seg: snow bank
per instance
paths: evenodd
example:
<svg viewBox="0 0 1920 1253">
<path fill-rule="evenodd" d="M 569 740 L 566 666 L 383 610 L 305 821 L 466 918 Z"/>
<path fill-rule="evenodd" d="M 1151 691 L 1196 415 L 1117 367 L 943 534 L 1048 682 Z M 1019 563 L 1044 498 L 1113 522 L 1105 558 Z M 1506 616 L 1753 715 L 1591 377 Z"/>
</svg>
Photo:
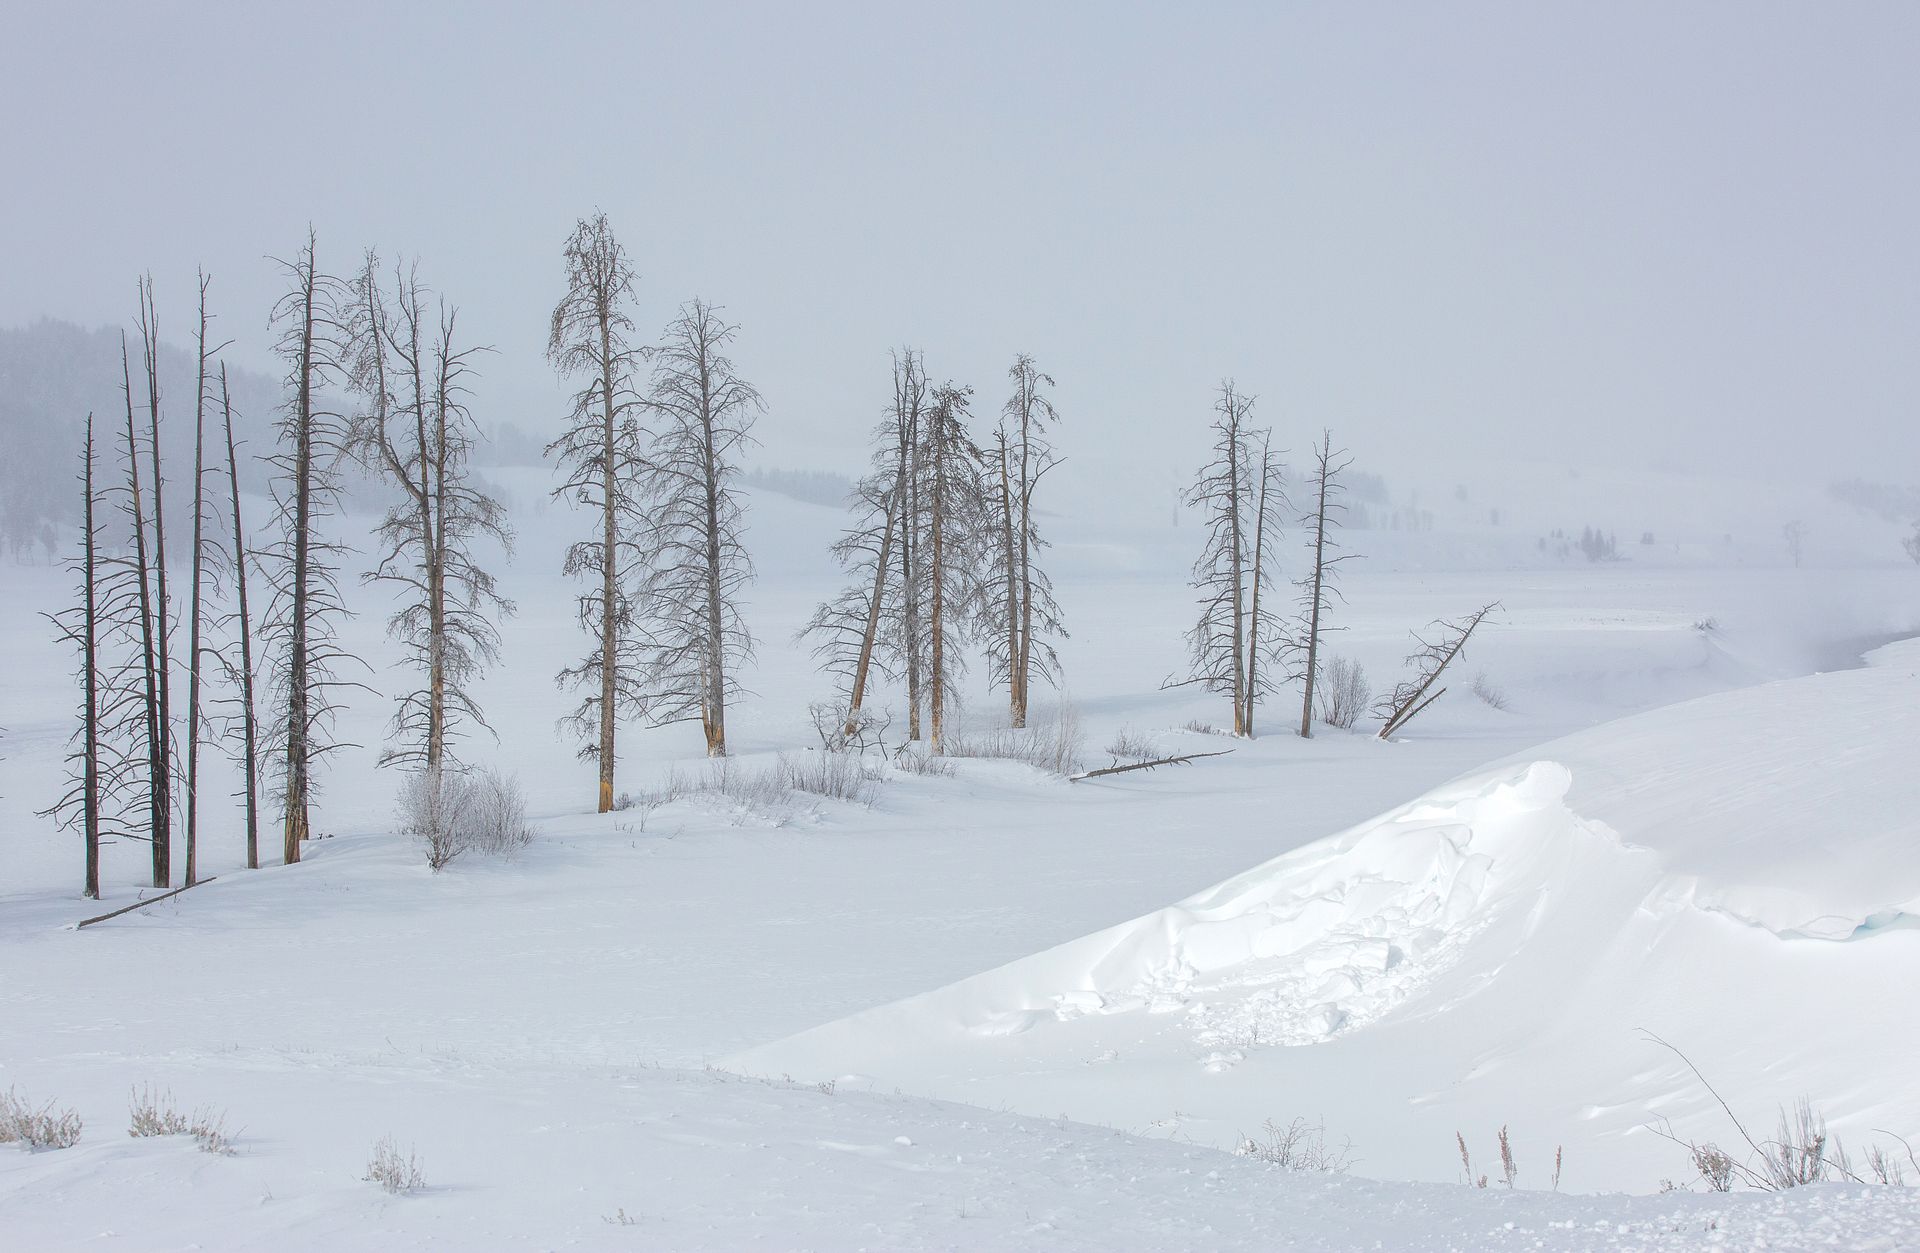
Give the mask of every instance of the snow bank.
<svg viewBox="0 0 1920 1253">
<path fill-rule="evenodd" d="M 1919 647 L 1881 649 L 1870 667 L 1712 696 L 1581 732 L 1443 787 L 1379 818 L 1279 857 L 1165 909 L 944 988 L 745 1053 L 727 1063 L 746 1072 L 830 1076 L 1142 1129 L 1159 1126 L 1225 1143 L 1266 1117 L 1317 1116 L 1357 1141 L 1373 1171 L 1442 1179 L 1458 1173 L 1457 1156 L 1442 1151 L 1457 1127 L 1500 1127 L 1526 1110 L 1536 1153 L 1556 1143 L 1578 1145 L 1577 1183 L 1645 1188 L 1684 1170 L 1647 1141 L 1645 1123 L 1662 1116 L 1724 1138 L 1717 1112 L 1676 1060 L 1645 1043 L 1644 1030 L 1675 1040 L 1756 1119 L 1805 1091 L 1858 1140 L 1876 1126 L 1920 1126 L 1920 1086 L 1908 1050 L 1920 1012 L 1883 994 L 1920 959 L 1920 708 Z"/>
</svg>

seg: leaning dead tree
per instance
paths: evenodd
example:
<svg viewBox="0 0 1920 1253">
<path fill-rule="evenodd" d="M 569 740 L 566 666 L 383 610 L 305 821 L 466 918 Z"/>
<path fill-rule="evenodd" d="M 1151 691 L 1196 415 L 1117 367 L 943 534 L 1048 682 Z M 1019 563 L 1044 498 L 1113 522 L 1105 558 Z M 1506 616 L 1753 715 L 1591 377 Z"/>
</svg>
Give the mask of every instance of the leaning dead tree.
<svg viewBox="0 0 1920 1253">
<path fill-rule="evenodd" d="M 1304 689 L 1299 736 L 1311 738 L 1315 707 L 1315 689 L 1319 671 L 1321 637 L 1328 629 L 1324 621 L 1336 596 L 1339 565 L 1357 555 L 1345 552 L 1331 532 L 1340 525 L 1345 514 L 1343 474 L 1353 463 L 1344 450 L 1332 450 L 1330 432 L 1323 431 L 1322 439 L 1312 450 L 1312 471 L 1305 488 L 1310 493 L 1312 513 L 1302 520 L 1308 531 L 1307 547 L 1312 557 L 1309 569 L 1297 585 L 1300 590 L 1300 626 L 1297 646 L 1303 653 L 1301 669 Z"/>
<path fill-rule="evenodd" d="M 647 719 L 655 725 L 699 718 L 708 757 L 726 756 L 726 704 L 738 690 L 738 668 L 752 656 L 753 642 L 740 614 L 739 597 L 754 571 L 741 539 L 743 512 L 737 494 L 738 454 L 750 442 L 755 416 L 765 408 L 756 389 L 739 377 L 726 351 L 739 328 L 724 321 L 716 309 L 697 299 L 683 307 L 657 351 L 650 400 L 656 423 L 647 472 L 649 566 L 643 590 L 646 645 L 639 685 Z"/>
<path fill-rule="evenodd" d="M 325 756 L 341 746 L 331 740 L 338 691 L 347 684 L 338 671 L 349 657 L 338 641 L 338 624 L 347 612 L 339 589 L 338 566 L 345 547 L 327 537 L 321 526 L 337 509 L 341 492 L 340 463 L 351 437 L 344 417 L 326 406 L 324 386 L 339 380 L 345 285 L 318 268 L 313 232 L 294 259 L 280 263 L 290 286 L 273 310 L 273 324 L 281 329 L 277 350 L 286 366 L 285 398 L 278 426 L 278 449 L 270 459 L 277 528 L 265 566 L 272 598 L 263 627 L 275 700 L 271 726 L 283 820 L 283 860 L 299 862 L 302 842 L 309 838 L 317 768 Z"/>
<path fill-rule="evenodd" d="M 249 599 L 249 569 L 253 557 L 248 549 L 242 511 L 231 400 L 224 362 L 220 370 L 221 409 L 224 432 L 232 541 L 230 556 L 234 582 L 235 603 L 226 620 L 232 651 L 220 654 L 236 715 L 231 721 L 230 743 L 241 770 L 241 796 L 244 820 L 247 868 L 259 868 L 259 735 L 255 689 L 255 661 Z"/>
<path fill-rule="evenodd" d="M 1034 521 L 1034 498 L 1040 480 L 1060 462 L 1048 439 L 1048 429 L 1058 416 L 1046 392 L 1054 383 L 1026 354 L 1019 354 L 1008 372 L 1015 390 L 1003 408 L 987 458 L 987 506 L 993 535 L 992 568 L 984 582 L 980 622 L 991 679 L 1008 687 L 1010 726 L 1025 727 L 1031 679 L 1036 675 L 1053 682 L 1057 677 L 1058 659 L 1049 638 L 1066 635 L 1049 577 L 1036 561 L 1046 545 Z"/>
<path fill-rule="evenodd" d="M 933 389 L 920 429 L 917 481 L 912 494 L 917 508 L 906 520 L 921 527 L 927 631 L 925 681 L 929 751 L 936 756 L 943 752 L 947 709 L 957 699 L 956 682 L 965 665 L 958 644 L 971 623 L 972 606 L 978 602 L 987 527 L 982 478 L 984 455 L 966 429 L 971 390 L 948 382 Z"/>
<path fill-rule="evenodd" d="M 907 671 L 900 608 L 904 585 L 911 581 L 911 564 L 897 557 L 909 546 L 904 527 L 919 423 L 926 405 L 926 381 L 918 354 L 908 348 L 893 355 L 893 400 L 887 416 L 877 429 L 870 472 L 858 482 L 849 502 L 856 521 L 833 546 L 833 557 L 853 580 L 837 597 L 820 605 L 800 636 L 815 640 L 813 653 L 844 685 L 840 735 L 828 737 L 833 743 L 859 740 L 874 721 L 863 709 L 875 672 L 892 681 Z"/>
<path fill-rule="evenodd" d="M 383 288 L 378 258 L 370 251 L 354 284 L 348 327 L 348 374 L 364 409 L 353 419 L 354 452 L 396 490 L 399 498 L 375 529 L 381 545 L 377 563 L 364 579 L 398 588 L 401 598 L 387 628 L 421 678 L 421 686 L 400 696 L 383 762 L 417 766 L 435 788 L 463 723 L 488 726 L 472 692 L 475 679 L 498 655 L 499 635 L 492 616 L 513 610 L 477 557 L 481 544 L 490 541 L 510 550 L 512 537 L 502 504 L 473 481 L 469 461 L 479 433 L 465 401 L 472 360 L 481 350 L 456 346 L 457 311 L 440 302 L 433 313 L 414 269 L 395 270 L 391 293 Z"/>
<path fill-rule="evenodd" d="M 1192 585 L 1200 594 L 1201 617 L 1188 634 L 1191 660 L 1190 682 L 1231 697 L 1234 735 L 1253 736 L 1255 705 L 1266 686 L 1267 668 L 1280 642 L 1275 633 L 1276 617 L 1262 598 L 1271 577 L 1282 512 L 1286 507 L 1281 465 L 1270 445 L 1270 431 L 1253 428 L 1248 418 L 1255 398 L 1239 393 L 1231 381 L 1223 382 L 1215 408 L 1213 457 L 1185 496 L 1186 503 L 1203 511 L 1206 542 L 1192 569 Z"/>
<path fill-rule="evenodd" d="M 1499 602 L 1491 602 L 1463 618 L 1434 621 L 1427 629 L 1427 634 L 1413 633 L 1417 646 L 1405 663 L 1414 670 L 1413 677 L 1398 684 L 1375 705 L 1374 714 L 1384 719 L 1378 738 L 1388 739 L 1445 693 L 1445 687 L 1436 685 L 1443 674 L 1458 657 L 1477 628 L 1489 614 L 1500 607 Z"/>
<path fill-rule="evenodd" d="M 590 580 L 577 601 L 579 622 L 595 643 L 585 659 L 556 676 L 561 686 L 587 689 L 578 707 L 564 720 L 583 740 L 582 756 L 598 762 L 598 812 L 613 809 L 617 724 L 621 715 L 639 713 L 639 696 L 634 677 L 640 643 L 633 599 L 645 555 L 641 542 L 647 526 L 642 477 L 646 462 L 638 375 L 651 350 L 635 343 L 630 312 L 636 275 L 603 214 L 580 221 L 564 248 L 567 290 L 553 311 L 547 357 L 563 378 L 583 377 L 585 385 L 574 394 L 565 432 L 545 449 L 564 477 L 554 493 L 594 513 L 595 535 L 568 546 L 563 566 L 566 575 Z"/>
</svg>

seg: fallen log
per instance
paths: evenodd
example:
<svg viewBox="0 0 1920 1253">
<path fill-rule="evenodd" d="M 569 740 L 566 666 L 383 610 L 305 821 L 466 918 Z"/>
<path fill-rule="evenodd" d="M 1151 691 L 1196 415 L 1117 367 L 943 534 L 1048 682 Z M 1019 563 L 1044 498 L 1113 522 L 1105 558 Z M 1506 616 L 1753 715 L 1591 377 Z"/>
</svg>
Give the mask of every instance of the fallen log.
<svg viewBox="0 0 1920 1253">
<path fill-rule="evenodd" d="M 134 903 L 95 917 L 89 918 L 73 924 L 70 929 L 79 929 L 114 918 L 180 894 L 193 887 L 214 881 L 219 876 L 210 876 L 193 883 Z"/>
<path fill-rule="evenodd" d="M 1145 770 L 1167 765 L 1189 764 L 1198 759 L 1228 755 L 1232 749 L 1177 755 L 1150 761 L 1106 767 L 1069 776 L 1070 783 L 1137 770 Z"/>
</svg>

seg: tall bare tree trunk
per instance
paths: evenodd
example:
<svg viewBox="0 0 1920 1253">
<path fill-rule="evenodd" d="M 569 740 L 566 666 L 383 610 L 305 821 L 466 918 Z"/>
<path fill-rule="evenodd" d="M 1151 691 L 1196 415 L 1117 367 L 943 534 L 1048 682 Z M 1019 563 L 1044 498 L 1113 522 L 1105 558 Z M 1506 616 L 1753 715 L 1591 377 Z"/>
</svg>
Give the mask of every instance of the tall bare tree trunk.
<svg viewBox="0 0 1920 1253">
<path fill-rule="evenodd" d="M 599 333 L 601 338 L 603 454 L 603 540 L 600 692 L 599 696 L 598 813 L 611 812 L 614 804 L 616 705 L 618 672 L 617 557 L 617 504 L 621 488 L 617 480 L 616 439 L 617 409 L 612 375 L 614 358 L 611 337 L 611 300 L 602 300 L 597 309 Z"/>
<path fill-rule="evenodd" d="M 307 623 L 310 611 L 310 575 L 313 517 L 312 481 L 315 469 L 313 390 L 314 382 L 316 269 L 315 244 L 310 233 L 298 296 L 301 324 L 296 373 L 295 420 L 297 425 L 292 470 L 294 479 L 292 581 L 289 621 L 288 701 L 283 842 L 283 862 L 293 864 L 301 859 L 301 845 L 310 836 L 310 758 L 308 738 L 311 730 L 310 650 Z"/>
<path fill-rule="evenodd" d="M 944 577 L 946 573 L 944 543 L 944 492 L 937 488 L 931 494 L 929 523 L 930 627 L 929 714 L 930 724 L 929 751 L 936 756 L 943 751 L 944 710 L 946 696 L 945 683 Z"/>
<path fill-rule="evenodd" d="M 1256 508 L 1254 552 L 1251 574 L 1251 600 L 1247 633 L 1246 727 L 1244 733 L 1250 736 L 1254 733 L 1253 720 L 1256 706 L 1259 671 L 1259 632 L 1261 621 L 1260 605 L 1264 566 L 1264 542 L 1268 513 L 1267 495 L 1272 472 L 1270 438 L 1263 440 L 1260 475 Z"/>
<path fill-rule="evenodd" d="M 100 638 L 97 587 L 99 574 L 94 478 L 95 447 L 93 413 L 87 415 L 83 471 L 83 614 L 82 633 L 84 705 L 83 717 L 82 814 L 85 849 L 84 895 L 92 900 L 100 898 L 100 752 L 98 646 Z"/>
<path fill-rule="evenodd" d="M 186 760 L 185 887 L 197 884 L 199 752 L 201 745 L 202 636 L 204 567 L 205 461 L 205 413 L 207 396 L 209 351 L 207 339 L 208 317 L 206 310 L 207 277 L 203 272 L 199 277 L 199 297 L 195 418 L 192 545 L 190 566 L 188 695 Z"/>
<path fill-rule="evenodd" d="M 1227 502 L 1229 511 L 1232 645 L 1231 658 L 1234 675 L 1233 706 L 1234 734 L 1244 736 L 1252 735 L 1246 662 L 1247 635 L 1244 598 L 1244 539 L 1242 530 L 1244 485 L 1240 474 L 1241 462 L 1237 455 L 1231 460 Z"/>
<path fill-rule="evenodd" d="M 254 667 L 247 570 L 248 558 L 243 525 L 230 397 L 224 362 L 219 375 L 233 526 L 233 548 L 238 636 L 240 653 L 239 676 L 243 746 L 244 812 L 247 868 L 258 869 L 258 740 L 254 686 Z"/>
<path fill-rule="evenodd" d="M 165 732 L 159 717 L 158 671 L 151 572 L 147 542 L 147 529 L 128 360 L 123 336 L 123 385 L 126 418 L 125 437 L 135 554 L 135 572 L 142 657 L 142 710 L 147 752 L 148 829 L 153 887 L 169 887 L 170 872 L 167 835 L 170 815 L 170 769 Z"/>
<path fill-rule="evenodd" d="M 904 492 L 904 484 L 897 484 L 889 502 L 875 568 L 874 580 L 869 598 L 861 644 L 852 678 L 844 734 L 850 738 L 859 732 L 860 714 L 869 677 L 882 614 L 885 584 L 890 571 L 889 562 L 897 528 L 900 523 L 900 505 Z"/>
<path fill-rule="evenodd" d="M 1007 667 L 1010 727 L 1017 729 L 1025 727 L 1026 695 L 1020 661 L 1022 655 L 1019 550 L 1024 548 L 1024 543 L 1016 544 L 1013 497 L 1014 490 L 1009 462 L 1010 454 L 1003 428 L 997 442 L 1001 513 L 998 524 L 1006 598 Z"/>
<path fill-rule="evenodd" d="M 1326 538 L 1328 510 L 1328 469 L 1326 456 L 1323 452 L 1317 482 L 1312 568 L 1309 577 L 1309 597 L 1303 699 L 1299 735 L 1304 738 L 1311 738 L 1326 567 Z"/>
</svg>

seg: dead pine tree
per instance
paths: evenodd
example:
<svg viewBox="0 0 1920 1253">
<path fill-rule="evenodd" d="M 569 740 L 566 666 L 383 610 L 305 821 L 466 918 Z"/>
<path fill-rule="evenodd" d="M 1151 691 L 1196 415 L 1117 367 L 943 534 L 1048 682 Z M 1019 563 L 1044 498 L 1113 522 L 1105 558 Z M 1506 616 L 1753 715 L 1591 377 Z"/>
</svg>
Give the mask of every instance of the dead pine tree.
<svg viewBox="0 0 1920 1253">
<path fill-rule="evenodd" d="M 134 620 L 132 634 L 140 641 L 136 663 L 139 693 L 134 716 L 143 735 L 147 823 L 142 839 L 149 844 L 152 886 L 169 887 L 172 762 L 170 729 L 167 724 L 165 698 L 167 685 L 162 628 L 167 616 L 163 582 L 157 592 L 146 491 L 141 479 L 141 454 L 126 345 L 123 336 L 123 396 L 125 400 L 125 437 L 126 487 L 120 502 L 133 540 L 129 573 L 134 586 L 132 601 L 124 607 Z M 152 384 L 150 412 L 158 419 L 157 369 L 149 369 Z M 147 288 L 142 280 L 143 324 Z M 157 483 L 151 494 L 158 497 Z M 157 420 L 150 425 L 157 433 Z"/>
<path fill-rule="evenodd" d="M 498 655 L 499 634 L 492 618 L 514 610 L 478 559 L 480 545 L 491 540 L 510 551 L 512 537 L 502 505 L 473 481 L 469 464 L 478 433 L 465 399 L 473 359 L 481 350 L 456 345 L 457 312 L 441 302 L 434 317 L 414 269 L 395 270 L 391 295 L 383 289 L 378 258 L 370 251 L 354 285 L 347 340 L 350 384 L 365 406 L 353 422 L 352 447 L 400 496 L 375 529 L 381 545 L 378 562 L 364 579 L 399 587 L 402 600 L 387 628 L 421 676 L 422 686 L 401 696 L 381 763 L 415 765 L 435 788 L 449 759 L 449 746 L 463 723 L 488 726 L 473 696 L 472 682 Z"/>
<path fill-rule="evenodd" d="M 1018 355 L 1009 371 L 1015 390 L 1004 406 L 988 459 L 988 510 L 994 535 L 993 558 L 996 568 L 983 585 L 982 624 L 990 673 L 1008 687 L 1010 727 L 1025 727 L 1031 680 L 1036 673 L 1052 682 L 1057 676 L 1058 658 L 1048 637 L 1066 635 L 1049 578 L 1036 562 L 1039 552 L 1047 546 L 1034 523 L 1034 496 L 1042 477 L 1060 463 L 1046 435 L 1057 414 L 1045 392 L 1054 382 L 1025 354 Z"/>
<path fill-rule="evenodd" d="M 914 492 L 917 509 L 907 520 L 921 525 L 927 632 L 925 682 L 929 752 L 937 757 L 943 751 L 947 714 L 964 661 L 957 645 L 970 624 L 970 606 L 977 605 L 987 531 L 982 476 L 984 454 L 966 429 L 972 389 L 947 382 L 933 389 L 920 431 L 917 481 Z"/>
<path fill-rule="evenodd" d="M 1357 555 L 1344 552 L 1331 534 L 1345 516 L 1343 473 L 1353 464 L 1344 450 L 1332 450 L 1330 432 L 1323 431 L 1322 439 L 1312 450 L 1312 470 L 1305 489 L 1310 493 L 1312 513 L 1302 520 L 1308 531 L 1307 548 L 1311 555 L 1310 569 L 1299 582 L 1301 597 L 1299 644 L 1304 691 L 1299 735 L 1311 739 L 1321 640 L 1332 597 L 1338 596 L 1337 579 L 1340 564 Z"/>
<path fill-rule="evenodd" d="M 209 280 L 203 272 L 198 278 L 199 296 L 196 344 L 197 350 L 191 549 L 189 602 L 188 701 L 186 720 L 184 885 L 190 887 L 198 882 L 199 764 L 202 735 L 202 673 L 207 650 L 203 643 L 204 589 L 210 559 L 219 564 L 223 555 L 217 539 L 205 531 L 207 504 L 205 482 L 209 469 L 206 458 L 206 427 L 210 359 L 227 345 L 208 346 L 209 317 L 206 302 Z"/>
<path fill-rule="evenodd" d="M 300 861 L 303 842 L 309 838 L 318 763 L 339 745 L 330 741 L 337 690 L 346 685 L 338 669 L 347 656 L 338 643 L 337 624 L 347 612 L 339 590 L 338 562 L 345 548 L 322 533 L 322 523 L 336 511 L 341 491 L 340 462 L 350 440 L 345 420 L 323 400 L 325 386 L 340 379 L 343 283 L 319 269 L 312 230 L 294 260 L 280 262 L 289 287 L 274 309 L 272 322 L 282 331 L 276 348 L 287 368 L 277 450 L 271 458 L 277 531 L 266 567 L 272 596 L 263 632 L 271 649 L 270 673 L 275 695 L 273 735 L 282 810 L 283 860 L 289 864 Z"/>
<path fill-rule="evenodd" d="M 720 318 L 718 310 L 697 299 L 683 307 L 657 350 L 649 404 L 657 422 L 645 472 L 651 521 L 647 536 L 649 567 L 644 586 L 646 656 L 639 682 L 648 720 L 655 725 L 699 718 L 708 757 L 726 756 L 726 703 L 738 690 L 738 669 L 752 654 L 753 640 L 740 615 L 739 594 L 754 572 L 740 536 L 743 511 L 736 490 L 739 452 L 750 442 L 755 416 L 765 408 L 756 389 L 739 377 L 726 351 L 739 329 Z"/>
<path fill-rule="evenodd" d="M 1436 685 L 1443 674 L 1459 656 L 1474 633 L 1488 615 L 1500 607 L 1499 602 L 1491 602 L 1463 618 L 1435 620 L 1428 629 L 1430 636 L 1414 632 L 1417 649 L 1408 656 L 1406 664 L 1414 670 L 1413 677 L 1398 684 L 1375 705 L 1374 714 L 1384 719 L 1377 738 L 1388 740 L 1447 690 Z"/>
<path fill-rule="evenodd" d="M 581 220 L 564 247 L 567 290 L 552 312 L 547 358 L 563 378 L 583 377 L 585 385 L 574 394 L 564 433 L 546 447 L 546 455 L 556 461 L 564 480 L 553 493 L 595 513 L 595 537 L 570 544 L 563 565 L 565 574 L 592 580 L 577 602 L 580 625 L 595 642 L 585 659 L 556 676 L 561 686 L 588 689 L 580 704 L 564 721 L 583 738 L 582 756 L 598 762 L 598 812 L 613 809 L 617 722 L 623 713 L 638 713 L 639 701 L 633 675 L 639 644 L 633 598 L 644 555 L 640 542 L 648 524 L 642 495 L 646 453 L 638 375 L 651 351 L 635 342 L 630 310 L 636 277 L 604 214 Z"/>
<path fill-rule="evenodd" d="M 221 657 L 227 678 L 233 690 L 232 702 L 236 709 L 238 747 L 234 754 L 240 764 L 247 869 L 259 868 L 258 831 L 259 749 L 252 622 L 250 614 L 248 568 L 251 560 L 243 521 L 231 400 L 224 362 L 220 370 L 220 387 L 232 535 L 230 558 L 234 581 L 235 604 L 228 621 L 237 658 Z"/>
<path fill-rule="evenodd" d="M 1265 683 L 1268 663 L 1280 642 L 1271 635 L 1275 617 L 1263 599 L 1285 503 L 1281 464 L 1270 446 L 1270 432 L 1252 427 L 1249 418 L 1254 398 L 1238 392 L 1231 380 L 1222 383 L 1215 408 L 1213 457 L 1186 494 L 1184 502 L 1204 513 L 1205 543 L 1192 569 L 1192 585 L 1200 594 L 1201 616 L 1189 635 L 1191 674 L 1185 681 L 1231 696 L 1234 735 L 1251 737 L 1254 732 L 1254 710 Z"/>
<path fill-rule="evenodd" d="M 892 680 L 905 673 L 903 591 L 911 579 L 911 561 L 900 559 L 910 546 L 905 528 L 918 427 L 928 398 L 925 376 L 918 354 L 907 348 L 893 354 L 893 399 L 886 418 L 876 430 L 870 472 L 858 482 L 849 502 L 856 521 L 833 546 L 833 557 L 854 579 L 837 597 L 820 605 L 800 636 L 815 639 L 814 655 L 845 684 L 839 741 L 858 740 L 873 723 L 863 711 L 875 672 Z M 910 738 L 918 738 L 918 699 Z"/>
<path fill-rule="evenodd" d="M 94 416 L 90 412 L 86 419 L 81 478 L 83 496 L 80 550 L 68 568 L 79 581 L 77 603 L 64 613 L 46 615 L 59 632 L 59 641 L 73 644 L 79 652 L 81 715 L 72 750 L 68 755 L 69 789 L 41 815 L 80 830 L 84 851 L 83 895 L 90 899 L 100 899 L 100 853 L 102 829 L 102 748 L 100 658 L 102 631 L 99 596 L 102 579 L 96 510 Z"/>
</svg>

